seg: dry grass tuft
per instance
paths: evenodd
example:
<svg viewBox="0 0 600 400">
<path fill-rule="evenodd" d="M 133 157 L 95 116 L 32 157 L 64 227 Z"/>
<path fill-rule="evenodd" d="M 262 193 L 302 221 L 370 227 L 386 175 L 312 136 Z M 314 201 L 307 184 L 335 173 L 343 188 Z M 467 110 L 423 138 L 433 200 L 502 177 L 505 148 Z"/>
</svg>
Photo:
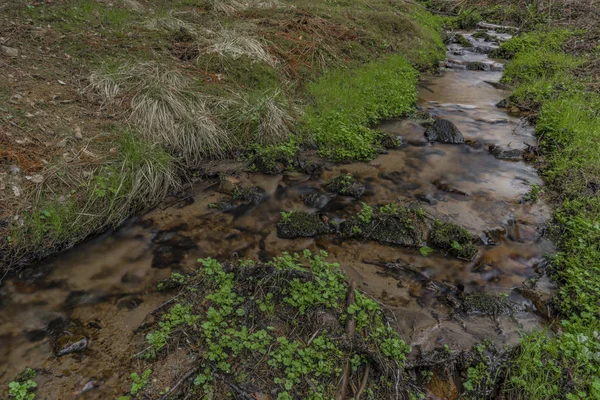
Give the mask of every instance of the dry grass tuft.
<svg viewBox="0 0 600 400">
<path fill-rule="evenodd" d="M 248 0 L 244 1 L 232 0 L 209 0 L 209 4 L 212 10 L 229 15 L 252 9 L 274 9 L 284 7 L 284 6 L 279 0 Z"/>
<path fill-rule="evenodd" d="M 228 29 L 223 28 L 216 31 L 209 31 L 204 39 L 201 40 L 199 46 L 200 53 L 215 53 L 222 57 L 229 57 L 236 59 L 242 56 L 247 56 L 251 59 L 269 64 L 273 66 L 277 60 L 269 54 L 264 43 L 257 38 L 245 35 L 238 30 Z"/>
<path fill-rule="evenodd" d="M 239 132 L 247 140 L 263 145 L 270 145 L 279 144 L 287 141 L 294 132 L 294 124 L 299 113 L 297 107 L 285 98 L 280 90 L 264 92 L 252 95 L 238 95 L 237 99 L 233 101 L 230 108 L 227 113 L 229 116 L 229 125 L 234 131 Z"/>
<path fill-rule="evenodd" d="M 221 157 L 232 145 L 232 136 L 220 127 L 213 109 L 219 106 L 218 102 L 200 94 L 193 89 L 193 82 L 176 71 L 162 69 L 154 63 L 141 63 L 131 66 L 110 67 L 92 75 L 90 86 L 107 101 L 119 101 L 119 99 L 131 99 L 129 104 L 131 111 L 129 119 L 138 129 L 143 138 L 152 143 L 159 143 L 184 161 L 188 167 L 193 167 L 203 159 Z"/>
<path fill-rule="evenodd" d="M 155 30 L 159 30 L 176 31 L 183 30 L 191 34 L 196 34 L 196 28 L 191 24 L 180 19 L 176 17 L 174 11 L 170 11 L 168 12 L 163 12 L 155 14 L 154 16 L 143 23 L 143 26 L 148 29 Z"/>
</svg>

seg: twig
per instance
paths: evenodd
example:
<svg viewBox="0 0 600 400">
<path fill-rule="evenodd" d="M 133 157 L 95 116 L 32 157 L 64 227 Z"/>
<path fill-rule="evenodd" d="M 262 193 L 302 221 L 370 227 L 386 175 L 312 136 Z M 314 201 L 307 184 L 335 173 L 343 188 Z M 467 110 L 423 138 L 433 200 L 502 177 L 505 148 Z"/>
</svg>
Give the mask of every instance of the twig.
<svg viewBox="0 0 600 400">
<path fill-rule="evenodd" d="M 340 377 L 338 388 L 336 394 L 336 400 L 344 400 L 346 397 L 348 383 L 350 378 L 351 364 L 349 359 L 347 359 L 343 370 Z M 356 329 L 356 323 L 353 313 L 348 318 L 346 325 L 346 334 L 351 344 L 354 337 L 354 333 Z M 356 283 L 351 280 L 348 290 L 346 301 L 348 308 L 355 303 L 355 297 Z"/>
<path fill-rule="evenodd" d="M 360 398 L 366 386 L 368 379 L 370 369 L 370 365 L 368 363 L 365 368 L 365 371 L 363 377 L 362 377 L 360 386 L 358 391 L 355 397 L 355 400 L 360 400 Z"/>
<path fill-rule="evenodd" d="M 191 377 L 199 368 L 199 366 L 196 366 L 191 369 L 181 378 L 179 380 L 167 393 L 160 398 L 160 400 L 165 400 L 171 396 L 178 391 L 180 385 L 185 381 Z"/>
</svg>

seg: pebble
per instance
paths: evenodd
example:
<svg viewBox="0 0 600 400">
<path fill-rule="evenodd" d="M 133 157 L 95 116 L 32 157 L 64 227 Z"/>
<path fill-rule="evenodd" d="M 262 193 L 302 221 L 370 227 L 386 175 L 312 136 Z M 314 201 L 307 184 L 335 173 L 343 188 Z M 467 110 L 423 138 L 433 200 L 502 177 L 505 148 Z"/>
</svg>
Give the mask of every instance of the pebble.
<svg viewBox="0 0 600 400">
<path fill-rule="evenodd" d="M 19 51 L 18 49 L 2 45 L 0 45 L 0 53 L 8 57 L 14 58 L 19 56 Z"/>
</svg>

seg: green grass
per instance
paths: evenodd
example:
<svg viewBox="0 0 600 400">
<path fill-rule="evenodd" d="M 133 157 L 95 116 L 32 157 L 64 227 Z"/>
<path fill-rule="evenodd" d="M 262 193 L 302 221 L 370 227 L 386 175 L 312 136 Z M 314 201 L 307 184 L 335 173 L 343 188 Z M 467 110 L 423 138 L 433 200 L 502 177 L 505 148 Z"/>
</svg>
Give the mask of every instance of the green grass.
<svg viewBox="0 0 600 400">
<path fill-rule="evenodd" d="M 368 160 L 375 157 L 376 132 L 369 128 L 377 122 L 387 118 L 403 116 L 412 111 L 416 102 L 416 88 L 417 72 L 403 56 L 395 55 L 381 61 L 370 63 L 359 68 L 332 72 L 308 87 L 308 91 L 314 99 L 314 103 L 307 111 L 304 117 L 305 129 L 311 133 L 321 155 L 340 161 L 349 160 Z"/>
<path fill-rule="evenodd" d="M 551 257 L 551 274 L 557 285 L 558 294 L 554 300 L 564 319 L 559 333 L 552 337 L 545 332 L 535 332 L 524 336 L 517 353 L 510 365 L 506 390 L 513 399 L 600 399 L 600 351 L 600 338 L 598 320 L 600 316 L 600 201 L 598 192 L 600 179 L 600 117 L 597 110 L 600 106 L 600 94 L 586 91 L 586 82 L 577 80 L 571 73 L 583 60 L 561 52 L 559 43 L 567 34 L 536 33 L 532 35 L 541 43 L 543 48 L 532 51 L 530 46 L 515 45 L 516 52 L 513 61 L 508 65 L 503 80 L 517 85 L 513 98 L 530 104 L 537 110 L 536 131 L 545 160 L 540 171 L 547 185 L 545 192 L 556 206 L 551 232 L 557 247 L 557 253 Z"/>
</svg>

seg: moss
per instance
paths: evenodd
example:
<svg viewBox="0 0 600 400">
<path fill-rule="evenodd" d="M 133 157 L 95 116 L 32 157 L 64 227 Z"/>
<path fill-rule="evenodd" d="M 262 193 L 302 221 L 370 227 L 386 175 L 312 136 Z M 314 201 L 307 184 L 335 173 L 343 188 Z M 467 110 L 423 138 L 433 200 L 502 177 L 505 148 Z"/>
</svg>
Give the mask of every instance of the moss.
<svg viewBox="0 0 600 400">
<path fill-rule="evenodd" d="M 278 237 L 286 239 L 292 239 L 302 237 L 314 237 L 328 232 L 329 228 L 328 224 L 324 222 L 318 214 L 313 214 L 302 211 L 291 211 L 289 212 L 282 212 L 282 218 L 277 225 L 277 233 Z"/>
<path fill-rule="evenodd" d="M 328 182 L 326 187 L 328 191 L 334 193 L 346 196 L 350 196 L 358 198 L 363 194 L 365 190 L 365 186 L 361 183 L 356 180 L 351 174 L 342 174 L 333 178 Z"/>
<path fill-rule="evenodd" d="M 457 42 L 463 47 L 468 48 L 474 47 L 473 46 L 473 45 L 469 39 L 464 35 L 460 34 L 457 34 L 456 37 Z"/>
<path fill-rule="evenodd" d="M 517 309 L 516 305 L 509 301 L 506 296 L 481 293 L 474 293 L 463 296 L 462 310 L 468 314 L 476 314 L 480 313 L 492 316 L 508 315 L 512 315 Z"/>
<path fill-rule="evenodd" d="M 251 169 L 257 171 L 267 174 L 276 174 L 281 173 L 286 170 L 293 170 L 297 165 L 296 155 L 299 150 L 298 138 L 293 137 L 285 144 L 265 146 L 254 146 L 249 157 L 249 164 Z"/>
<path fill-rule="evenodd" d="M 439 221 L 435 221 L 433 228 L 429 234 L 428 239 L 428 244 L 432 246 L 446 251 L 453 256 L 466 259 L 470 259 L 477 253 L 477 246 L 475 246 L 476 238 L 464 228 L 452 223 L 447 223 Z"/>
<path fill-rule="evenodd" d="M 365 215 L 364 210 L 341 224 L 340 229 L 342 236 L 349 237 L 354 237 L 376 241 L 382 244 L 418 248 L 426 238 L 427 227 L 424 219 L 425 213 L 419 209 L 412 209 L 394 203 L 390 203 L 377 207 L 373 207 L 372 211 Z"/>
</svg>

